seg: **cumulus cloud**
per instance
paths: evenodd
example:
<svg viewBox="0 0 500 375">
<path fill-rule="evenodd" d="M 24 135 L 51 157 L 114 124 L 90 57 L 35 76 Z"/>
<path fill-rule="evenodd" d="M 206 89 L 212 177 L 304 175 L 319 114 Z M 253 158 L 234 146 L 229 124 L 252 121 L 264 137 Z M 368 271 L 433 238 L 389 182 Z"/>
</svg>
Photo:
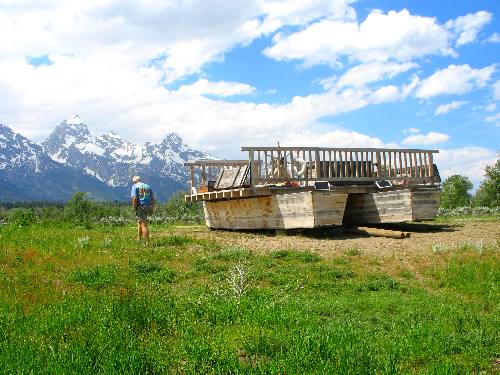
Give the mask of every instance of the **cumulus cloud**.
<svg viewBox="0 0 500 375">
<path fill-rule="evenodd" d="M 497 158 L 496 152 L 490 149 L 479 147 L 462 147 L 464 148 L 452 149 L 440 149 L 438 154 L 434 157 L 439 168 L 440 174 L 443 180 L 448 177 L 456 174 L 468 176 L 473 182 L 477 186 L 484 177 L 484 173 L 486 165 L 493 165 Z"/>
<path fill-rule="evenodd" d="M 440 95 L 451 94 L 464 94 L 476 88 L 481 88 L 485 87 L 496 69 L 494 64 L 481 69 L 473 69 L 468 64 L 462 65 L 452 65 L 437 71 L 432 75 L 422 81 L 417 91 L 415 96 L 419 98 L 428 98 Z"/>
<path fill-rule="evenodd" d="M 255 89 L 247 84 L 235 82 L 212 82 L 206 79 L 201 79 L 190 85 L 183 85 L 174 91 L 158 84 L 163 74 L 153 66 L 143 67 L 133 58 L 128 62 L 126 52 L 119 60 L 109 59 L 109 54 L 96 52 L 84 58 L 65 55 L 50 55 L 53 64 L 35 67 L 23 59 L 0 60 L 0 97 L 11 97 L 10 101 L 2 102 L 1 122 L 14 125 L 25 135 L 40 141 L 69 113 L 79 113 L 94 132 L 113 130 L 134 141 L 160 141 L 168 132 L 175 131 L 195 146 L 213 151 L 221 156 L 235 157 L 243 141 L 255 144 L 273 144 L 283 138 L 283 134 L 296 134 L 297 141 L 302 140 L 301 135 L 307 135 L 313 125 L 325 116 L 332 116 L 362 108 L 369 105 L 401 99 L 410 84 L 402 87 L 390 86 L 372 89 L 368 88 L 333 90 L 322 93 L 296 97 L 282 104 L 254 103 L 246 101 L 228 102 L 221 99 L 228 96 L 252 94 Z M 345 136 L 346 140 L 359 141 L 358 146 L 381 143 L 368 141 L 364 138 Z M 331 132 L 330 128 L 315 133 L 313 140 L 324 139 L 318 134 Z M 332 145 L 336 144 L 332 135 Z"/>
<path fill-rule="evenodd" d="M 432 131 L 426 134 L 417 134 L 411 135 L 405 138 L 402 142 L 402 144 L 407 145 L 430 145 L 437 144 L 445 142 L 449 139 L 449 135 Z"/>
<path fill-rule="evenodd" d="M 165 82 L 171 82 L 188 74 L 199 73 L 205 64 L 223 59 L 224 53 L 239 45 L 246 45 L 256 38 L 274 32 L 281 27 L 289 25 L 301 25 L 326 14 L 333 19 L 353 19 L 355 13 L 348 0 L 319 0 L 301 1 L 297 0 L 271 1 L 242 0 L 237 2 L 218 0 L 206 1 L 198 0 L 190 1 L 134 0 L 44 1 L 20 1 L 4 4 L 0 9 L 0 35 L 9 35 L 9 38 L 0 38 L 0 58 L 10 58 L 56 54 L 68 54 L 83 57 L 102 49 L 110 50 L 117 48 L 139 56 L 145 65 L 152 58 L 163 69 Z"/>
<path fill-rule="evenodd" d="M 454 20 L 449 21 L 446 25 L 451 29 L 458 35 L 458 39 L 456 41 L 456 45 L 459 46 L 470 43 L 475 41 L 480 30 L 493 19 L 493 15 L 486 11 L 479 11 L 475 13 L 459 17 Z"/>
<path fill-rule="evenodd" d="M 445 114 L 451 111 L 459 108 L 468 102 L 465 101 L 454 101 L 449 103 L 440 105 L 437 108 L 434 115 L 438 115 Z"/>
<path fill-rule="evenodd" d="M 299 59 L 304 61 L 306 65 L 323 64 L 336 64 L 341 56 L 348 56 L 351 60 L 364 62 L 375 61 L 386 61 L 391 59 L 404 62 L 430 54 L 449 55 L 456 55 L 449 45 L 450 35 L 446 27 L 438 24 L 434 18 L 411 15 L 408 10 L 404 9 L 399 12 L 390 11 L 386 14 L 375 11 L 371 12 L 362 23 L 323 19 L 310 25 L 304 29 L 287 35 L 277 34 L 273 40 L 273 46 L 265 49 L 264 53 L 268 56 L 277 60 L 284 60 Z"/>
</svg>

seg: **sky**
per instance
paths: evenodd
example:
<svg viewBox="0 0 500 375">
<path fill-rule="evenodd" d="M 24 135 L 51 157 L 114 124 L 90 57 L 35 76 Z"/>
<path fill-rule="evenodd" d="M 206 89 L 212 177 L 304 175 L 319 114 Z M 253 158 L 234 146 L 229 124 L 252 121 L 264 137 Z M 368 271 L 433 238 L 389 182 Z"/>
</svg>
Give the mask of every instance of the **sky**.
<svg viewBox="0 0 500 375">
<path fill-rule="evenodd" d="M 0 0 L 0 122 L 37 142 L 42 142 L 63 119 L 77 113 L 96 136 L 111 130 L 136 143 L 159 142 L 170 132 L 178 133 L 190 146 L 208 151 L 221 158 L 245 158 L 239 147 L 274 145 L 341 147 L 384 147 L 438 149 L 437 164 L 443 177 L 455 174 L 467 175 L 477 185 L 482 178 L 485 166 L 494 163 L 500 150 L 500 2 L 476 0 L 406 1 L 390 0 L 79 0 Z"/>
</svg>

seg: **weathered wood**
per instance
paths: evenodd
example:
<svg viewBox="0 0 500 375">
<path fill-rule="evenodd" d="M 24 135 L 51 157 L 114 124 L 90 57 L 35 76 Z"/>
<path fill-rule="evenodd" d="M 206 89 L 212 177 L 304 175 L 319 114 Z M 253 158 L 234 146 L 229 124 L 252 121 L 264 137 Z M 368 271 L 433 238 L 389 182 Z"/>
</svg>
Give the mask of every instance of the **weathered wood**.
<svg viewBox="0 0 500 375">
<path fill-rule="evenodd" d="M 357 227 L 357 230 L 365 232 L 371 236 L 378 237 L 393 238 L 398 239 L 402 239 L 406 238 L 406 234 L 404 232 L 392 230 L 381 229 L 377 228 L 365 227 Z"/>
<path fill-rule="evenodd" d="M 206 223 L 210 228 L 243 229 L 278 229 L 311 228 L 318 226 L 337 225 L 341 224 L 348 193 L 339 193 L 312 191 L 305 191 L 297 193 L 280 194 L 242 199 L 211 201 L 204 202 L 204 207 Z"/>
<path fill-rule="evenodd" d="M 389 223 L 417 221 L 431 219 L 436 216 L 439 203 L 440 190 L 436 189 L 424 189 L 418 190 L 402 189 L 374 193 L 354 194 L 350 194 L 347 201 L 344 218 L 344 223 L 351 224 Z"/>
</svg>

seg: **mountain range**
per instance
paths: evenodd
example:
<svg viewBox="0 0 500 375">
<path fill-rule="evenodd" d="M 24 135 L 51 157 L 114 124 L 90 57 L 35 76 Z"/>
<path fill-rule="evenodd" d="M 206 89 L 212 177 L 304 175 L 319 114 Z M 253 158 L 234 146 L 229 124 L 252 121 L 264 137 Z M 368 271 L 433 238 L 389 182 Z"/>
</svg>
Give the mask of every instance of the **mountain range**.
<svg viewBox="0 0 500 375">
<path fill-rule="evenodd" d="M 34 143 L 8 127 L 0 124 L 0 181 L 4 185 L 0 192 L 0 201 L 29 201 L 34 200 L 65 201 L 78 191 L 86 192 L 90 199 L 128 201 L 132 176 L 137 174 L 152 187 L 160 201 L 168 199 L 174 192 L 187 189 L 188 171 L 182 163 L 197 159 L 215 159 L 210 154 L 188 147 L 179 136 L 173 133 L 168 134 L 162 142 L 139 145 L 129 141 L 112 132 L 97 136 L 92 135 L 87 126 L 77 114 L 66 119 L 40 144 Z"/>
</svg>

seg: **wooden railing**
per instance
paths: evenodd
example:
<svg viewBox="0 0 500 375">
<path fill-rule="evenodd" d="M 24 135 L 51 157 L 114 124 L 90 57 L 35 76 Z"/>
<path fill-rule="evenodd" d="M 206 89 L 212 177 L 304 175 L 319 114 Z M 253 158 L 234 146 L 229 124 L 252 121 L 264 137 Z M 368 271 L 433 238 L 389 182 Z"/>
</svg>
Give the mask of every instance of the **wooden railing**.
<svg viewBox="0 0 500 375">
<path fill-rule="evenodd" d="M 242 147 L 241 151 L 248 152 L 248 160 L 252 166 L 250 175 L 251 188 L 259 185 L 279 183 L 289 181 L 296 181 L 307 184 L 316 181 L 354 181 L 403 180 L 408 183 L 434 183 L 434 171 L 433 154 L 439 152 L 435 150 L 405 149 L 349 148 L 288 147 Z"/>
<path fill-rule="evenodd" d="M 215 181 L 223 168 L 231 168 L 248 165 L 248 160 L 196 160 L 198 161 L 184 163 L 184 165 L 190 168 L 190 178 L 191 190 L 193 193 L 193 187 L 196 191 L 200 186 L 208 189 L 209 181 Z"/>
<path fill-rule="evenodd" d="M 266 185 L 297 181 L 301 186 L 307 186 L 316 181 L 342 182 L 355 184 L 362 181 L 397 180 L 409 184 L 436 183 L 433 156 L 438 150 L 404 149 L 350 148 L 287 147 L 242 147 L 242 151 L 248 152 L 248 160 L 200 160 L 184 164 L 190 168 L 191 178 L 191 192 L 207 191 L 211 188 L 210 184 L 215 182 L 223 169 L 250 166 L 250 188 Z"/>
</svg>

